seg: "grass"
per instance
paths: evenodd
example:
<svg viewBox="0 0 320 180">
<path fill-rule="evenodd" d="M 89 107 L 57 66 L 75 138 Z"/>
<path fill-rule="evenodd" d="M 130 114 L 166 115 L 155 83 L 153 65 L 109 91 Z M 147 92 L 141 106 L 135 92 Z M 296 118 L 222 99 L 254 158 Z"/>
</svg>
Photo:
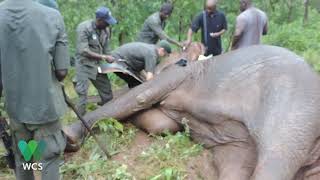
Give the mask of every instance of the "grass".
<svg viewBox="0 0 320 180">
<path fill-rule="evenodd" d="M 65 179 L 122 179 L 132 179 L 131 174 L 127 172 L 127 166 L 107 159 L 106 158 L 98 147 L 95 141 L 90 137 L 85 143 L 81 150 L 64 164 L 61 169 L 61 173 L 62 173 Z M 137 130 L 131 126 L 125 126 L 125 127 L 120 124 L 114 125 L 116 121 L 112 119 L 110 120 L 105 120 L 98 125 L 101 132 L 97 137 L 104 142 L 106 147 L 111 154 L 116 154 L 121 152 L 125 150 L 133 139 Z"/>
<path fill-rule="evenodd" d="M 142 152 L 138 159 L 142 165 L 144 164 L 143 168 L 145 174 L 143 176 L 153 180 L 164 179 L 182 179 L 186 178 L 187 174 L 186 169 L 186 164 L 190 157 L 196 156 L 200 154 L 203 150 L 202 146 L 193 143 L 189 138 L 188 134 L 182 133 L 178 133 L 174 135 L 168 134 L 164 137 L 158 136 L 156 138 L 156 143 L 154 143 L 146 150 Z"/>
<path fill-rule="evenodd" d="M 63 166 L 61 172 L 64 176 L 65 179 L 97 179 L 128 180 L 141 179 L 160 180 L 164 179 L 173 180 L 185 179 L 187 176 L 186 165 L 188 160 L 192 157 L 199 155 L 202 151 L 202 146 L 193 143 L 187 134 L 183 133 L 179 133 L 175 135 L 168 134 L 164 137 L 156 136 L 152 144 L 139 154 L 136 154 L 133 161 L 135 167 L 130 167 L 130 164 L 123 163 L 112 160 L 108 160 L 104 157 L 94 141 L 90 138 L 85 144 L 81 151 Z M 108 143 L 107 147 L 112 154 L 121 153 L 124 151 L 131 151 L 130 146 L 137 130 L 131 126 L 124 126 L 123 132 L 109 123 L 107 130 L 100 134 L 98 139 L 105 139 Z M 104 126 L 101 130 L 105 128 Z"/>
</svg>

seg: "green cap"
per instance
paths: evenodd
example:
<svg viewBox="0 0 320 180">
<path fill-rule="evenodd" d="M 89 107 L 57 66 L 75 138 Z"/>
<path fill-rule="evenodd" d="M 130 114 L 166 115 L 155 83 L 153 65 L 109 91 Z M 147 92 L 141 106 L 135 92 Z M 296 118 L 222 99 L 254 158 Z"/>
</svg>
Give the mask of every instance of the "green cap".
<svg viewBox="0 0 320 180">
<path fill-rule="evenodd" d="M 158 47 L 164 48 L 167 53 L 170 54 L 172 51 L 171 46 L 169 42 L 165 40 L 161 40 L 158 45 L 160 46 Z"/>
</svg>

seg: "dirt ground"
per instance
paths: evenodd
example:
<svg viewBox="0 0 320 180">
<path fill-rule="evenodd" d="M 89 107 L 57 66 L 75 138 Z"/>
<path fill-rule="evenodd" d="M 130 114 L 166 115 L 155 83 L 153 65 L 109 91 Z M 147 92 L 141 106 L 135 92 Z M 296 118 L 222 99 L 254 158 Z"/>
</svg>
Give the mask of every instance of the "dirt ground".
<svg viewBox="0 0 320 180">
<path fill-rule="evenodd" d="M 133 142 L 127 150 L 119 154 L 115 155 L 112 159 L 120 163 L 128 165 L 128 169 L 134 176 L 139 178 L 140 174 L 144 174 L 146 172 L 140 172 L 145 170 L 140 168 L 144 166 L 139 165 L 138 156 L 152 144 L 153 139 L 143 132 L 139 131 L 136 136 Z M 188 175 L 187 180 L 212 180 L 217 179 L 217 177 L 214 166 L 212 162 L 212 155 L 208 150 L 204 150 L 200 155 L 192 158 L 187 165 L 187 173 Z"/>
</svg>

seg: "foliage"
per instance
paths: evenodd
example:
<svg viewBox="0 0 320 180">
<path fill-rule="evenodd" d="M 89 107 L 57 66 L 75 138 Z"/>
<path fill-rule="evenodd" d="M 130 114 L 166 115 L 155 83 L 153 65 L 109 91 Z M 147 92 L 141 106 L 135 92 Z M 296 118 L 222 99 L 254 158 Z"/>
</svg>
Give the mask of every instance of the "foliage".
<svg viewBox="0 0 320 180">
<path fill-rule="evenodd" d="M 184 133 L 178 133 L 174 135 L 167 133 L 166 137 L 158 136 L 156 137 L 160 143 L 155 143 L 149 148 L 145 151 L 143 151 L 139 159 L 139 160 L 144 162 L 148 166 L 144 167 L 145 169 L 146 175 L 150 175 L 148 173 L 152 176 L 150 178 L 154 180 L 163 179 L 184 179 L 186 175 L 185 169 L 185 165 L 188 159 L 199 154 L 203 149 L 201 145 L 195 144 L 192 142 L 188 134 Z M 156 175 L 153 174 L 156 173 Z"/>
<path fill-rule="evenodd" d="M 116 180 L 147 179 L 158 180 L 166 179 L 170 180 L 177 179 L 177 180 L 186 178 L 186 164 L 191 157 L 196 156 L 202 152 L 202 146 L 193 143 L 187 133 L 178 133 L 175 135 L 168 134 L 164 137 L 160 136 L 156 136 L 152 145 L 140 154 L 134 164 L 138 167 L 139 174 L 128 167 L 128 164 L 122 164 L 112 160 L 107 160 L 95 143 L 92 138 L 88 139 L 78 154 L 80 155 L 75 155 L 62 167 L 61 172 L 66 179 L 109 179 Z M 108 150 L 113 154 L 119 153 L 130 145 L 135 135 L 136 129 L 131 126 L 124 126 L 114 119 L 106 119 L 97 125 L 102 133 L 99 133 L 99 139 L 103 139 L 106 140 Z"/>
<path fill-rule="evenodd" d="M 61 168 L 61 172 L 66 179 L 105 179 L 120 180 L 133 179 L 132 175 L 127 171 L 127 166 L 110 160 L 105 157 L 103 153 L 99 148 L 94 140 L 90 137 L 86 142 L 78 154 L 81 156 L 76 156 L 76 155 Z M 109 152 L 113 155 L 118 153 L 124 150 L 130 143 L 135 136 L 136 129 L 130 125 L 125 127 L 114 119 L 105 119 L 98 125 L 101 132 L 97 139 L 104 140 L 105 145 Z"/>
<path fill-rule="evenodd" d="M 94 13 L 97 7 L 104 5 L 110 7 L 114 15 L 120 22 L 113 27 L 113 33 L 111 43 L 112 49 L 126 42 L 134 41 L 145 20 L 149 15 L 158 10 L 164 1 L 134 0 L 136 1 L 124 0 L 119 1 L 111 0 L 95 0 L 89 2 L 85 0 L 58 0 L 61 11 L 64 16 L 69 35 L 71 51 L 73 54 L 75 51 L 75 30 L 77 25 L 81 22 L 88 19 L 94 18 Z M 266 11 L 269 17 L 270 28 L 270 32 L 264 39 L 264 43 L 276 45 L 288 48 L 294 51 L 300 55 L 305 55 L 304 51 L 308 50 L 308 54 L 317 54 L 309 51 L 318 51 L 319 33 L 318 29 L 320 22 L 319 14 L 314 11 L 310 13 L 309 23 L 304 26 L 302 22 L 304 10 L 303 2 L 299 0 L 266 0 L 268 1 L 254 0 L 255 5 Z M 193 18 L 203 9 L 204 1 L 194 1 L 172 0 L 175 9 L 167 24 L 166 32 L 172 37 L 183 42 L 186 38 L 186 33 Z M 239 4 L 232 0 L 219 1 L 219 9 L 223 11 L 226 15 L 228 20 L 229 29 L 223 37 L 223 43 L 224 49 L 228 49 L 233 32 L 235 19 L 239 12 Z M 110 75 L 114 85 L 121 83 L 115 75 Z M 314 66 L 318 66 L 318 60 L 312 60 L 310 61 Z M 194 39 L 200 41 L 200 33 L 198 33 Z M 318 2 L 311 1 L 314 8 Z"/>
</svg>

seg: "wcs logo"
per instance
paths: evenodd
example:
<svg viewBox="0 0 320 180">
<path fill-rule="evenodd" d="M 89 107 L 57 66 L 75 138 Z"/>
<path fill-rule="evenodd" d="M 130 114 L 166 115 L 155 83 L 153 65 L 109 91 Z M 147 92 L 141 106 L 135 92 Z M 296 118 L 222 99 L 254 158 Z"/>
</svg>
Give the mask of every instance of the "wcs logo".
<svg viewBox="0 0 320 180">
<path fill-rule="evenodd" d="M 34 140 L 32 140 L 27 143 L 26 141 L 20 140 L 18 144 L 18 147 L 25 161 L 28 162 L 32 160 L 32 156 L 34 161 L 40 161 L 41 159 L 41 157 L 45 149 L 46 145 L 46 143 L 42 140 L 38 142 Z M 40 172 L 43 168 L 42 163 L 23 163 L 23 169 L 26 170 L 40 170 Z"/>
</svg>

